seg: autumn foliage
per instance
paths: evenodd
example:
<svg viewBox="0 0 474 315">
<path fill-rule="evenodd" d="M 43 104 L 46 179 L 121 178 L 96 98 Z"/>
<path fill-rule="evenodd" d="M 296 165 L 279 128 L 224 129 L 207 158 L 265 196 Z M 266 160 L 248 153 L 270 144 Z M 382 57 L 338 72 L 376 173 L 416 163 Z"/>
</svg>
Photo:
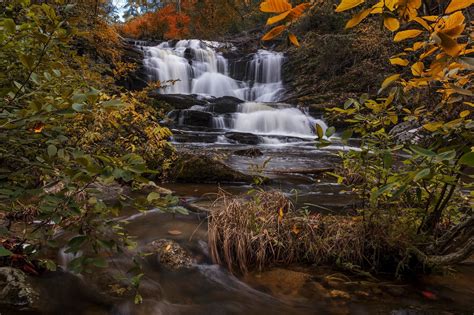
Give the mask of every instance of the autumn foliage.
<svg viewBox="0 0 474 315">
<path fill-rule="evenodd" d="M 120 31 L 128 37 L 137 38 L 177 39 L 181 39 L 190 35 L 189 26 L 191 20 L 189 16 L 182 12 L 177 12 L 175 6 L 171 4 L 169 4 L 162 9 L 155 12 L 150 12 L 132 19 L 120 27 Z"/>
</svg>

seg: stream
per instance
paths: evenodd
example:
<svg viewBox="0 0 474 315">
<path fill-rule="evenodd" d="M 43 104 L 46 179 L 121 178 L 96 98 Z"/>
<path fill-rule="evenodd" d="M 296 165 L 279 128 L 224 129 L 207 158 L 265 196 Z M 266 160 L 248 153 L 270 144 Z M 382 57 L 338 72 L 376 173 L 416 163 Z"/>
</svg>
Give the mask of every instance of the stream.
<svg viewBox="0 0 474 315">
<path fill-rule="evenodd" d="M 145 260 L 144 264 L 145 276 L 142 280 L 141 290 L 144 300 L 142 304 L 136 305 L 129 299 L 116 298 L 106 303 L 95 293 L 97 288 L 107 288 L 105 279 L 116 270 L 84 276 L 87 284 L 73 276 L 52 276 L 42 279 L 42 287 L 54 288 L 48 309 L 59 314 L 322 314 L 474 314 L 474 263 L 465 264 L 449 275 L 434 275 L 401 281 L 386 280 L 382 278 L 370 280 L 359 276 L 342 274 L 335 267 L 293 266 L 282 268 L 277 267 L 243 276 L 234 276 L 222 267 L 212 264 L 207 248 L 207 228 L 205 215 L 193 213 L 187 216 L 166 214 L 153 210 L 143 213 L 128 208 L 122 218 L 128 222 L 127 230 L 137 237 L 138 251 L 154 240 L 165 238 L 174 240 L 191 253 L 194 259 L 193 267 L 177 271 L 170 271 L 160 267 L 156 261 Z M 252 54 L 239 56 L 233 47 L 220 43 L 196 40 L 184 40 L 176 42 L 164 42 L 157 46 L 137 46 L 144 54 L 144 64 L 150 81 L 180 80 L 159 93 L 195 98 L 195 104 L 170 112 L 166 121 L 174 134 L 172 141 L 179 152 L 197 152 L 218 158 L 232 168 L 247 174 L 254 174 L 256 168 L 266 165 L 260 172 L 272 180 L 266 189 L 279 189 L 289 196 L 297 206 L 324 213 L 341 213 L 353 210 L 357 201 L 352 194 L 330 177 L 290 170 L 335 168 L 339 160 L 337 153 L 341 150 L 357 149 L 355 139 L 350 146 L 341 145 L 336 135 L 332 137 L 333 144 L 324 148 L 316 148 L 315 124 L 327 129 L 323 118 L 296 106 L 282 102 L 284 90 L 281 68 L 286 59 L 282 53 L 260 50 Z M 219 188 L 236 195 L 253 188 L 248 184 L 231 183 L 223 185 L 209 184 L 172 183 L 163 185 L 188 203 L 206 209 L 215 201 Z M 131 266 L 129 256 L 124 254 L 109 258 L 110 265 L 127 271 Z M 236 154 L 239 152 L 255 152 L 250 155 Z M 170 234 L 169 231 L 179 231 L 179 235 Z M 60 257 L 66 261 L 72 257 Z"/>
</svg>

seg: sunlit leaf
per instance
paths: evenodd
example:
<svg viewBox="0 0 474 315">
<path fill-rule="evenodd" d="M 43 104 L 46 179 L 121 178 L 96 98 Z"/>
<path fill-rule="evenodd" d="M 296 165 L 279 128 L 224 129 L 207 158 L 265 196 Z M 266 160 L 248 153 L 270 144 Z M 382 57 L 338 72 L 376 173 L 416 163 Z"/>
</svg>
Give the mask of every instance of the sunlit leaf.
<svg viewBox="0 0 474 315">
<path fill-rule="evenodd" d="M 383 82 L 379 91 L 379 93 L 400 78 L 400 74 L 395 74 L 386 78 Z"/>
<path fill-rule="evenodd" d="M 455 11 L 461 10 L 470 6 L 474 4 L 474 0 L 452 0 L 446 9 L 445 12 L 447 14 L 451 13 Z"/>
<path fill-rule="evenodd" d="M 268 19 L 266 25 L 269 25 L 277 23 L 283 20 L 289 15 L 291 11 L 287 11 L 285 12 L 280 14 L 276 16 L 272 17 Z"/>
<path fill-rule="evenodd" d="M 353 8 L 365 2 L 364 0 L 342 0 L 340 4 L 337 7 L 335 11 L 338 12 L 342 12 Z"/>
<path fill-rule="evenodd" d="M 434 132 L 436 131 L 443 126 L 443 123 L 441 122 L 434 122 L 432 123 L 428 123 L 423 125 L 423 128 L 427 129 L 429 131 Z"/>
<path fill-rule="evenodd" d="M 297 38 L 294 34 L 290 33 L 288 36 L 289 39 L 292 44 L 298 47 L 300 46 L 300 45 Z"/>
<path fill-rule="evenodd" d="M 470 111 L 469 110 L 465 110 L 461 112 L 460 115 L 461 118 L 464 118 L 470 115 Z"/>
<path fill-rule="evenodd" d="M 423 73 L 424 68 L 424 64 L 422 62 L 418 62 L 414 64 L 413 64 L 411 68 L 411 71 L 414 76 L 421 76 Z"/>
<path fill-rule="evenodd" d="M 423 31 L 421 30 L 410 29 L 412 30 L 407 30 L 398 32 L 395 36 L 394 39 L 395 42 L 398 42 L 407 39 L 414 38 L 420 35 Z"/>
<path fill-rule="evenodd" d="M 363 20 L 370 14 L 372 9 L 369 8 L 369 9 L 362 10 L 362 11 L 355 15 L 346 23 L 345 28 L 351 28 L 357 25 Z"/>
<path fill-rule="evenodd" d="M 293 7 L 292 6 L 288 1 L 284 0 L 266 0 L 260 4 L 260 9 L 262 12 L 273 13 L 281 13 L 289 10 Z"/>
<path fill-rule="evenodd" d="M 384 20 L 384 26 L 389 30 L 393 32 L 399 29 L 400 25 L 398 19 L 391 17 L 385 17 Z"/>
<path fill-rule="evenodd" d="M 285 25 L 281 25 L 274 28 L 267 33 L 262 37 L 262 40 L 266 41 L 271 40 L 281 34 L 286 28 L 286 26 Z"/>
<path fill-rule="evenodd" d="M 400 58 L 396 57 L 398 58 L 393 58 L 389 59 L 390 63 L 393 65 L 407 66 L 409 63 L 409 61 L 405 59 Z"/>
</svg>

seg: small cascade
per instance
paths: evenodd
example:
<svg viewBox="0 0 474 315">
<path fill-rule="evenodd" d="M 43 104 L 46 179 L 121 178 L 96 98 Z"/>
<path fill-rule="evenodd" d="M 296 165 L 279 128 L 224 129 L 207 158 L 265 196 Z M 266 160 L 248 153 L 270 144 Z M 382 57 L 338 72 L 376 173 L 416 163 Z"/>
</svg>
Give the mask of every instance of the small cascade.
<svg viewBox="0 0 474 315">
<path fill-rule="evenodd" d="M 265 134 L 289 136 L 308 137 L 314 136 L 314 129 L 316 124 L 320 124 L 324 131 L 327 127 L 324 122 L 307 115 L 297 108 L 288 107 L 284 108 L 276 108 L 264 103 L 249 102 L 238 105 L 240 112 L 233 114 L 230 129 L 241 132 L 247 132 L 257 134 Z"/>
<path fill-rule="evenodd" d="M 149 81 L 161 81 L 180 80 L 164 89 L 161 93 L 172 94 L 198 94 L 217 97 L 226 96 L 231 96 L 250 101 L 268 102 L 277 101 L 283 90 L 283 86 L 281 78 L 281 67 L 285 56 L 281 53 L 259 50 L 247 64 L 247 75 L 245 80 L 241 81 L 232 78 L 229 72 L 229 62 L 217 49 L 224 44 L 215 42 L 196 40 L 183 40 L 176 42 L 164 42 L 157 46 L 140 46 L 144 53 L 144 65 L 147 72 Z"/>
</svg>

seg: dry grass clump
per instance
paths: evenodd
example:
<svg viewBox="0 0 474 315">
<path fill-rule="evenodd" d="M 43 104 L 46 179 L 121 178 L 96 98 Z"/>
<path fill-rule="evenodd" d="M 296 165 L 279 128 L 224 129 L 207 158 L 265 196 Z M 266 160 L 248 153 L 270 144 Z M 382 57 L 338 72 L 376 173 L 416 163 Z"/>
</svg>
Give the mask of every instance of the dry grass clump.
<svg viewBox="0 0 474 315">
<path fill-rule="evenodd" d="M 309 263 L 313 264 L 336 263 L 342 266 L 379 270 L 382 265 L 387 265 L 386 256 L 393 262 L 401 261 L 409 240 L 406 234 L 393 231 L 393 222 L 368 223 L 358 217 L 311 214 L 295 210 L 289 199 L 280 192 L 258 192 L 249 199 L 228 195 L 222 192 L 219 201 L 224 205 L 211 213 L 209 223 L 209 240 L 211 255 L 215 263 L 226 265 L 229 270 L 245 273 L 252 269 L 259 269 L 271 265 L 285 265 L 293 263 Z M 391 269 L 397 268 L 392 263 Z"/>
</svg>

